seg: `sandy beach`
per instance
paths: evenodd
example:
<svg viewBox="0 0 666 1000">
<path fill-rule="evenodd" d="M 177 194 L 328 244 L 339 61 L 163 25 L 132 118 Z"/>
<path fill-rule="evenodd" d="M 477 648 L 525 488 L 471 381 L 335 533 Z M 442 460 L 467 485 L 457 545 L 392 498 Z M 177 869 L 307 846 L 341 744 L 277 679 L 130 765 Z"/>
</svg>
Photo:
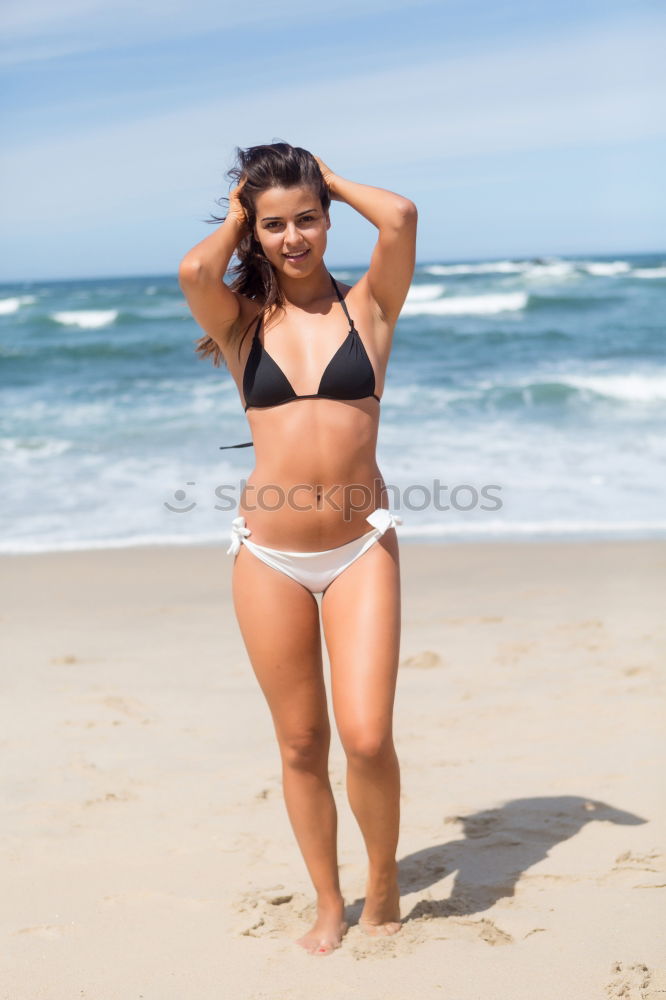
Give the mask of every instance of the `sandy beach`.
<svg viewBox="0 0 666 1000">
<path fill-rule="evenodd" d="M 666 541 L 402 545 L 403 629 L 394 734 L 402 771 L 400 863 L 402 930 L 392 938 L 369 939 L 356 924 L 363 900 L 366 853 L 345 795 L 344 756 L 334 727 L 330 769 L 338 809 L 341 881 L 351 925 L 340 949 L 323 959 L 310 956 L 294 943 L 314 916 L 312 889 L 284 808 L 279 759 L 270 715 L 246 656 L 230 602 L 231 561 L 221 546 L 159 547 L 2 557 L 3 697 L 2 1000 L 309 1000 L 443 998 L 450 1000 L 662 1000 L 666 999 L 664 726 Z"/>
</svg>

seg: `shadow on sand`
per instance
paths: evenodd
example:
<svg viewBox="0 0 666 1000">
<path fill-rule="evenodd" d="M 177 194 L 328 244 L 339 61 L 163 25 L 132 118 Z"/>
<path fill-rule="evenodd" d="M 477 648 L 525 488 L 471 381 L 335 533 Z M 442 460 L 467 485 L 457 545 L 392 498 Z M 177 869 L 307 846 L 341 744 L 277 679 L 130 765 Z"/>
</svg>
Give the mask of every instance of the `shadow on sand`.
<svg viewBox="0 0 666 1000">
<path fill-rule="evenodd" d="M 399 881 L 402 895 L 414 893 L 432 886 L 448 875 L 457 873 L 448 899 L 419 901 L 403 919 L 403 923 L 422 916 L 441 917 L 477 914 L 491 908 L 499 899 L 513 896 L 517 882 L 526 871 L 546 857 L 554 846 L 571 838 L 590 822 L 604 822 L 630 826 L 641 825 L 648 820 L 603 803 L 576 796 L 519 798 L 501 806 L 465 816 L 448 817 L 446 823 L 456 822 L 462 825 L 463 837 L 407 855 L 399 864 Z M 350 905 L 349 914 L 354 921 L 360 914 L 364 900 L 360 899 Z"/>
</svg>

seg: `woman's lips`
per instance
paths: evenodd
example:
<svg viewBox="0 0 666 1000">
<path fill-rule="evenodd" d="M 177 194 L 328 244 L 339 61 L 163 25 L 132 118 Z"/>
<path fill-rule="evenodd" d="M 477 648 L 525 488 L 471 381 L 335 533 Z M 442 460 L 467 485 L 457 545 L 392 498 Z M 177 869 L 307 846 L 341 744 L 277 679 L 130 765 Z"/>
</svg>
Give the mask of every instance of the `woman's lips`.
<svg viewBox="0 0 666 1000">
<path fill-rule="evenodd" d="M 304 251 L 298 255 L 285 255 L 286 259 L 290 260 L 294 262 L 297 262 L 305 258 L 309 252 L 309 249 Z"/>
</svg>

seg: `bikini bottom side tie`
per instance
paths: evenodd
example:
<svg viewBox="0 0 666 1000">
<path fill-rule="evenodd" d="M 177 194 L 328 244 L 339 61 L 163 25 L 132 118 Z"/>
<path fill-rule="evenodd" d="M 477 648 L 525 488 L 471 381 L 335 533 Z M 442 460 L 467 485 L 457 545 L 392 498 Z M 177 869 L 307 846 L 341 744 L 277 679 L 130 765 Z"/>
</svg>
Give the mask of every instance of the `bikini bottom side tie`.
<svg viewBox="0 0 666 1000">
<path fill-rule="evenodd" d="M 245 518 L 240 516 L 233 519 L 230 533 L 231 543 L 226 553 L 236 555 L 244 543 L 257 558 L 300 583 L 314 594 L 323 592 L 329 584 L 365 552 L 390 528 L 402 523 L 402 518 L 383 508 L 377 508 L 365 519 L 373 526 L 371 530 L 358 538 L 334 548 L 317 552 L 290 552 L 259 545 L 249 540 L 252 531 L 247 528 Z"/>
</svg>

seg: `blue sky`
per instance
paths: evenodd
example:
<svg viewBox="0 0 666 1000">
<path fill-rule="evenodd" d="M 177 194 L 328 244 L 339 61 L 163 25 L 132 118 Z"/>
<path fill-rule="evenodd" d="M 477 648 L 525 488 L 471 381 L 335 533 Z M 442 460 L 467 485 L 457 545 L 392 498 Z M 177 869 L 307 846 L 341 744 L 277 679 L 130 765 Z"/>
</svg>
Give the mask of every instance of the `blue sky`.
<svg viewBox="0 0 666 1000">
<path fill-rule="evenodd" d="M 0 83 L 3 96 L 2 273 L 3 281 L 58 278 L 175 273 L 181 255 L 212 230 L 203 221 L 230 190 L 225 176 L 236 148 L 282 139 L 312 150 L 342 176 L 394 190 L 414 200 L 419 208 L 418 261 L 569 253 L 593 254 L 665 249 L 666 213 L 663 185 L 666 146 L 665 85 L 666 14 L 657 2 L 502 2 L 498 0 L 337 0 L 332 6 L 294 0 L 260 6 L 200 0 L 195 6 L 176 0 L 110 3 L 94 0 L 5 0 L 1 15 Z M 367 263 L 377 231 L 348 206 L 334 202 L 327 258 L 330 267 Z"/>
</svg>

